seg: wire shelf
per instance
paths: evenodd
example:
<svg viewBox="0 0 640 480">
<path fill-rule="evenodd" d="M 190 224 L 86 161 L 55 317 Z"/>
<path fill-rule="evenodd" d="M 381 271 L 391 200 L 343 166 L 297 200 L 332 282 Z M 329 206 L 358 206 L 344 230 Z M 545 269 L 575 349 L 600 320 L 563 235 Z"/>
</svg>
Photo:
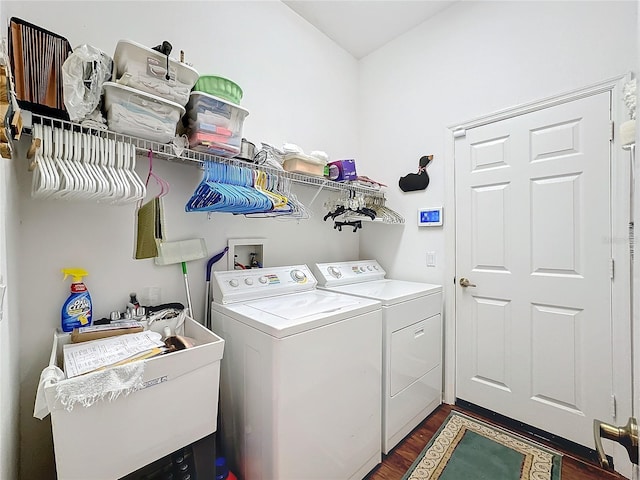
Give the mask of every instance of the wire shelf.
<svg viewBox="0 0 640 480">
<path fill-rule="evenodd" d="M 287 171 L 266 165 L 249 162 L 239 159 L 222 157 L 181 147 L 171 144 L 165 144 L 103 129 L 87 126 L 64 120 L 31 113 L 31 123 L 25 117 L 25 127 L 30 133 L 34 123 L 78 131 L 121 142 L 127 143 L 135 146 L 139 155 L 145 155 L 150 151 L 158 157 L 165 160 L 183 163 L 202 168 L 205 162 L 209 161 L 234 165 L 255 170 L 259 170 L 288 179 L 297 184 L 314 186 L 331 191 L 343 191 L 359 193 L 371 197 L 384 199 L 384 193 L 377 189 L 350 182 L 336 182 L 325 178 L 306 175 Z"/>
</svg>

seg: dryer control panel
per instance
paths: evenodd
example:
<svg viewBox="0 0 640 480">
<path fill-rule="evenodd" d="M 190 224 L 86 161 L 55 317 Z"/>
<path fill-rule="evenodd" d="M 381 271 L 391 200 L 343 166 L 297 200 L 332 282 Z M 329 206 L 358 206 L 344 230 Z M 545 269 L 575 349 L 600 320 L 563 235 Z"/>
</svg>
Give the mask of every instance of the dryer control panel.
<svg viewBox="0 0 640 480">
<path fill-rule="evenodd" d="M 305 264 L 292 266 L 255 269 L 222 271 L 213 272 L 213 300 L 218 303 L 226 304 L 306 291 L 315 289 L 317 282 L 310 269 Z"/>
<path fill-rule="evenodd" d="M 341 262 L 325 263 L 320 263 L 313 265 L 313 270 L 318 280 L 319 285 L 327 287 L 384 279 L 386 273 L 376 260 L 362 260 L 358 261 Z"/>
</svg>

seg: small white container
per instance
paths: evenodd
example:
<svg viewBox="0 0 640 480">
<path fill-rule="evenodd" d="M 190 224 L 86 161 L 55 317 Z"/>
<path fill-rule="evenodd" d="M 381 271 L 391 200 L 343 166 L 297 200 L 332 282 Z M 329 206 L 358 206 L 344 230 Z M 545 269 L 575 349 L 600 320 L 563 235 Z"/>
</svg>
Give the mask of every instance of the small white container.
<svg viewBox="0 0 640 480">
<path fill-rule="evenodd" d="M 77 404 L 68 412 L 57 397 L 56 385 L 73 382 L 74 378 L 44 385 L 45 397 L 50 410 L 57 475 L 59 480 L 84 479 L 102 480 L 120 478 L 216 431 L 220 367 L 225 341 L 194 320 L 186 317 L 182 334 L 197 340 L 200 344 L 191 348 L 141 361 L 145 363 L 143 382 L 147 386 L 126 396 L 122 395 L 112 401 L 104 399 L 88 407 Z M 49 364 L 62 368 L 63 345 L 70 342 L 70 334 L 55 333 Z"/>
<path fill-rule="evenodd" d="M 324 169 L 326 162 L 314 157 L 298 153 L 291 153 L 284 156 L 283 165 L 283 169 L 290 172 L 316 176 L 324 176 Z"/>
<path fill-rule="evenodd" d="M 163 143 L 167 143 L 174 138 L 178 121 L 185 112 L 184 108 L 178 104 L 133 88 L 107 81 L 104 85 L 104 108 L 106 113 L 107 121 L 110 130 L 121 133 Z"/>
<path fill-rule="evenodd" d="M 167 57 L 161 53 L 145 46 L 129 40 L 119 40 L 113 58 L 114 62 L 115 76 L 117 82 L 158 96 L 183 106 L 188 102 L 189 94 L 199 77 L 198 72 L 193 68 L 176 60 L 169 58 L 169 79 L 167 79 Z"/>
<path fill-rule="evenodd" d="M 193 91 L 190 95 L 186 108 L 188 113 L 182 123 L 186 126 L 185 132 L 189 136 L 191 148 L 222 156 L 233 156 L 239 154 L 242 137 L 242 132 L 244 120 L 249 114 L 248 110 L 218 97 L 201 92 Z"/>
</svg>

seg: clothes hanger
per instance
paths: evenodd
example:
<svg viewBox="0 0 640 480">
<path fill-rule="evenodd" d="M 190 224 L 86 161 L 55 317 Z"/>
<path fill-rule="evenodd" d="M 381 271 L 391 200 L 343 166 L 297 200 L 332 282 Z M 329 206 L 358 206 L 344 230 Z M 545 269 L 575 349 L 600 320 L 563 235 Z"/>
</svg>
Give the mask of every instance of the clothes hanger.
<svg viewBox="0 0 640 480">
<path fill-rule="evenodd" d="M 185 206 L 187 212 L 201 211 L 212 212 L 224 212 L 238 214 L 265 212 L 273 209 L 273 202 L 265 195 L 253 187 L 253 176 L 252 172 L 244 168 L 216 162 L 205 162 L 205 173 L 202 180 Z"/>
<path fill-rule="evenodd" d="M 128 152 L 129 164 L 129 170 L 138 188 L 138 195 L 140 199 L 144 198 L 146 195 L 146 187 L 139 176 L 136 171 L 136 156 L 137 154 L 136 147 L 130 144 L 125 144 Z"/>
<path fill-rule="evenodd" d="M 338 231 L 342 231 L 342 227 L 345 226 L 353 226 L 353 230 L 354 234 L 357 230 L 362 228 L 362 223 L 359 219 L 354 221 L 335 221 L 334 224 L 334 229 L 337 229 Z"/>
<path fill-rule="evenodd" d="M 55 165 L 53 157 L 53 134 L 51 126 L 45 125 L 43 128 L 43 137 L 45 141 L 45 151 L 43 157 L 44 164 L 47 171 L 47 187 L 45 196 L 48 197 L 55 193 L 59 189 L 60 181 L 60 176 Z"/>
<path fill-rule="evenodd" d="M 61 142 L 60 150 L 61 152 L 60 161 L 68 173 L 72 180 L 72 184 L 67 192 L 62 195 L 62 198 L 69 200 L 84 198 L 85 181 L 82 174 L 75 166 L 72 161 L 73 153 L 73 144 L 71 140 L 71 134 L 70 130 L 64 129 L 56 129 L 59 133 L 58 138 Z"/>
<path fill-rule="evenodd" d="M 95 137 L 96 147 L 96 165 L 102 175 L 106 180 L 105 188 L 103 191 L 103 195 L 100 200 L 103 201 L 108 201 L 113 198 L 115 190 L 115 182 L 110 173 L 106 165 L 107 161 L 107 146 L 103 137 Z"/>
<path fill-rule="evenodd" d="M 168 182 L 158 175 L 153 171 L 153 151 L 149 148 L 148 154 L 149 164 L 149 168 L 147 177 L 145 182 L 145 186 L 148 191 L 148 187 L 150 178 L 153 178 L 158 186 L 160 187 L 160 192 L 156 196 L 157 198 L 161 198 L 165 196 L 169 192 L 170 186 Z"/>
<path fill-rule="evenodd" d="M 65 195 L 69 196 L 73 193 L 75 186 L 75 179 L 68 170 L 63 160 L 63 151 L 62 131 L 57 128 L 50 128 L 50 138 L 52 149 L 52 163 L 59 178 L 59 181 L 56 188 L 52 190 L 51 195 L 54 198 L 60 198 Z"/>
<path fill-rule="evenodd" d="M 82 140 L 81 132 L 74 130 L 70 130 L 70 140 L 73 145 L 73 152 L 71 160 L 75 167 L 84 180 L 84 198 L 88 200 L 95 198 L 96 186 L 96 181 L 91 171 L 87 167 L 86 163 L 83 162 Z"/>
<path fill-rule="evenodd" d="M 123 201 L 126 203 L 131 203 L 136 202 L 142 199 L 146 196 L 146 188 L 140 179 L 132 166 L 132 162 L 136 156 L 131 156 L 131 149 L 136 147 L 124 142 L 118 142 L 119 148 L 119 161 L 120 171 L 123 178 L 129 189 L 130 195 Z"/>
<path fill-rule="evenodd" d="M 83 134 L 83 144 L 84 152 L 87 157 L 87 163 L 96 178 L 97 184 L 97 190 L 95 198 L 96 201 L 101 201 L 107 198 L 109 194 L 109 182 L 99 166 L 99 138 L 90 132 Z"/>
<path fill-rule="evenodd" d="M 114 198 L 115 203 L 124 203 L 130 197 L 130 191 L 127 180 L 122 173 L 122 169 L 120 165 L 120 155 L 119 143 L 114 139 L 109 139 L 110 151 L 110 162 L 109 162 L 112 173 L 118 185 L 118 193 L 115 199 Z"/>
</svg>

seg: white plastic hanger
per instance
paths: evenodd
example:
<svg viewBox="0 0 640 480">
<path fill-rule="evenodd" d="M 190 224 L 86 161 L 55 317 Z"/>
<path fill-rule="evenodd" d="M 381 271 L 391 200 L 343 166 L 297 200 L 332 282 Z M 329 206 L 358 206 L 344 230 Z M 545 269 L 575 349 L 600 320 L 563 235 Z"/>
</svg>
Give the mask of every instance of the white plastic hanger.
<svg viewBox="0 0 640 480">
<path fill-rule="evenodd" d="M 58 191 L 60 184 L 60 176 L 57 170 L 53 157 L 54 153 L 53 148 L 53 130 L 51 126 L 44 125 L 43 128 L 43 133 L 45 148 L 43 159 L 47 172 L 47 188 L 45 193 L 45 197 L 48 197 Z"/>
<path fill-rule="evenodd" d="M 83 160 L 82 137 L 82 133 L 77 131 L 71 131 L 71 140 L 73 144 L 73 155 L 71 161 L 74 163 L 77 170 L 84 179 L 84 198 L 89 200 L 94 198 L 96 190 L 96 182 L 92 172 L 88 169 L 88 165 Z"/>
<path fill-rule="evenodd" d="M 54 195 L 55 198 L 73 199 L 77 194 L 79 179 L 76 173 L 67 161 L 67 153 L 68 153 L 64 139 L 66 132 L 58 128 L 53 128 L 54 148 L 54 158 L 60 174 L 61 182 L 58 190 Z"/>
</svg>

